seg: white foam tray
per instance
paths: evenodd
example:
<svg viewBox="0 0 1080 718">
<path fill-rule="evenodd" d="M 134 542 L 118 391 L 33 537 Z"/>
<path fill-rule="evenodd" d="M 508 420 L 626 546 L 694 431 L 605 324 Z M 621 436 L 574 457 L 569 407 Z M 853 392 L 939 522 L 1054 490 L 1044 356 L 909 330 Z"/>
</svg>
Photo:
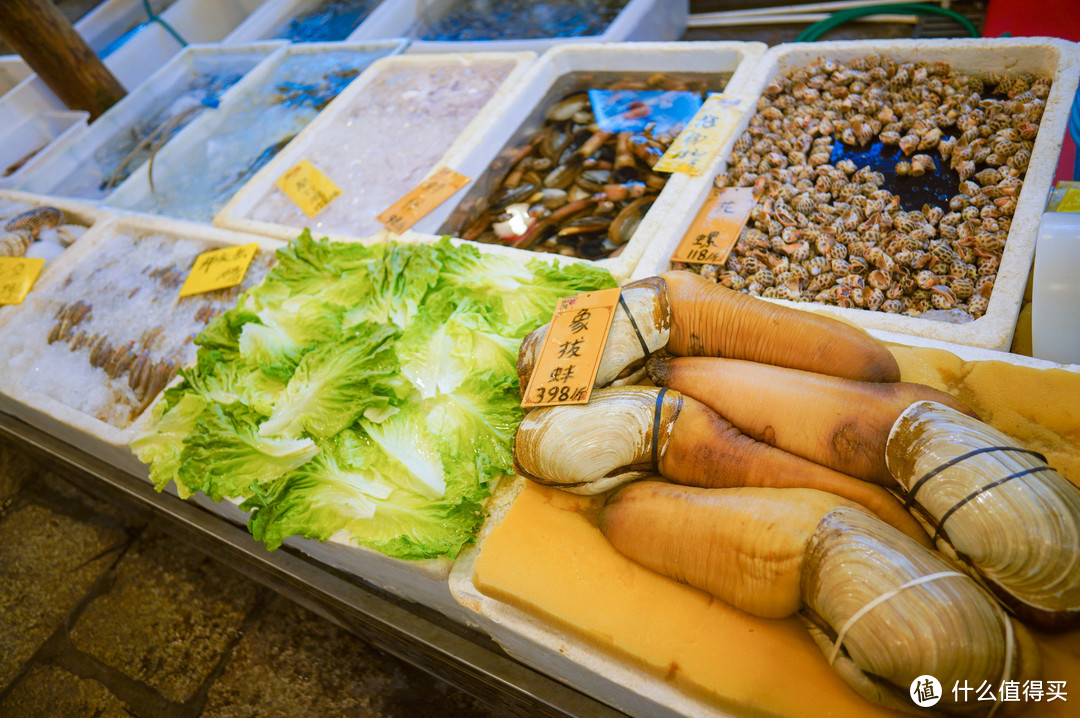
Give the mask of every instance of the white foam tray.
<svg viewBox="0 0 1080 718">
<path fill-rule="evenodd" d="M 155 159 L 154 175 L 157 181 L 169 176 L 175 164 L 185 164 L 186 157 L 192 152 L 204 153 L 203 147 L 231 121 L 233 110 L 251 96 L 268 90 L 267 83 L 280 65 L 286 58 L 301 54 L 317 54 L 329 52 L 353 51 L 366 53 L 381 52 L 388 56 L 400 53 L 406 41 L 401 38 L 360 43 L 324 43 L 286 44 L 272 54 L 240 82 L 244 84 L 216 109 L 204 112 L 160 150 Z M 106 200 L 107 205 L 116 209 L 130 211 L 151 193 L 148 164 L 144 164 L 119 185 Z"/>
<path fill-rule="evenodd" d="M 1000 38 L 992 39 L 908 40 L 868 40 L 779 45 L 770 49 L 761 60 L 748 87 L 757 96 L 774 76 L 808 65 L 820 57 L 832 57 L 844 62 L 872 52 L 901 61 L 948 61 L 955 70 L 977 74 L 993 71 L 1014 74 L 1026 71 L 1052 76 L 1053 86 L 1046 105 L 987 312 L 983 317 L 965 324 L 950 324 L 933 320 L 815 304 L 768 300 L 834 316 L 868 329 L 879 329 L 984 348 L 1006 349 L 1010 346 L 1033 258 L 1039 222 L 1053 178 L 1072 102 L 1080 76 L 1080 48 L 1076 44 L 1052 38 Z M 661 241 L 655 242 L 643 256 L 633 275 L 635 279 L 661 273 L 670 269 L 670 257 L 710 190 L 713 176 L 725 169 L 731 146 L 750 122 L 747 116 L 711 169 L 687 188 L 693 210 L 674 218 L 671 230 Z"/>
<path fill-rule="evenodd" d="M 470 152 L 476 143 L 484 141 L 486 128 L 505 112 L 516 97 L 519 87 L 536 57 L 534 53 L 487 53 L 483 55 L 399 56 L 383 58 L 374 63 L 343 92 L 284 149 L 251 179 L 214 218 L 214 225 L 285 239 L 297 236 L 304 226 L 261 221 L 249 218 L 254 209 L 267 193 L 273 191 L 275 181 L 289 169 L 308 156 L 308 148 L 317 143 L 324 128 L 335 126 L 354 106 L 365 102 L 365 93 L 373 81 L 397 69 L 439 63 L 460 63 L 464 68 L 479 58 L 486 61 L 503 59 L 516 64 L 495 94 L 473 119 L 426 175 L 440 166 L 452 166 L 449 159 Z M 328 236 L 337 241 L 375 241 L 390 237 L 387 230 L 358 234 L 346 228 L 322 227 L 317 215 L 307 224 L 320 236 Z M 384 179 L 376 174 L 366 177 L 339 177 L 339 183 L 346 195 L 363 192 L 368 183 L 379 183 Z M 333 168 L 321 168 L 333 177 Z M 402 188 L 401 195 L 413 188 Z"/>
<path fill-rule="evenodd" d="M 72 174 L 79 171 L 100 148 L 121 133 L 129 131 L 135 122 L 155 115 L 163 110 L 199 76 L 243 68 L 243 74 L 247 76 L 276 50 L 285 46 L 284 42 L 264 42 L 255 44 L 224 47 L 216 44 L 190 45 L 172 58 L 149 78 L 93 122 L 78 140 L 53 153 L 51 157 L 25 173 L 18 187 L 27 191 L 60 196 L 70 196 L 63 186 Z M 223 104 L 234 94 L 243 90 L 243 78 L 222 94 L 219 100 Z M 82 196 L 87 201 L 103 200 L 107 193 L 103 191 L 93 196 Z M 135 171 L 140 165 L 133 165 Z"/>
<path fill-rule="evenodd" d="M 322 4 L 326 0 L 267 0 L 254 13 L 237 27 L 224 39 L 224 43 L 247 42 L 255 40 L 274 38 L 276 32 L 290 21 L 311 8 Z M 403 36 L 405 32 L 370 32 L 364 26 L 380 6 L 376 6 L 360 24 L 344 37 L 341 41 L 354 41 Z M 381 0 L 383 5 L 404 5 L 393 0 Z"/>
<path fill-rule="evenodd" d="M 505 109 L 493 122 L 479 130 L 480 136 L 459 148 L 467 151 L 448 153 L 444 163 L 473 180 L 413 227 L 417 232 L 435 234 L 448 231 L 446 222 L 456 213 L 467 213 L 463 203 L 489 194 L 494 179 L 487 175 L 488 168 L 505 146 L 532 133 L 541 125 L 545 108 L 538 105 L 561 78 L 571 73 L 584 72 L 652 73 L 663 72 L 724 74 L 728 76 L 724 94 L 740 98 L 754 66 L 765 50 L 763 43 L 713 42 L 572 44 L 548 50 L 530 71 Z M 594 261 L 578 259 L 608 269 L 620 283 L 629 277 L 645 249 L 651 242 L 664 240 L 679 217 L 692 211 L 691 198 L 686 193 L 691 180 L 689 175 L 674 173 L 619 256 Z M 545 258 L 550 254 L 506 248 L 501 248 L 524 259 Z M 742 102 L 744 112 L 751 110 L 754 102 Z"/>
<path fill-rule="evenodd" d="M 446 14 L 456 0 L 414 0 L 408 1 L 384 0 L 357 30 L 367 37 L 406 35 L 415 40 L 406 52 L 420 52 L 543 51 L 561 44 L 631 41 L 672 41 L 681 38 L 686 26 L 689 12 L 689 0 L 630 0 L 606 29 L 600 34 L 589 36 L 480 41 L 470 42 L 422 41 L 418 39 L 420 21 L 437 20 Z"/>
<path fill-rule="evenodd" d="M 160 234 L 204 240 L 212 246 L 234 246 L 257 242 L 262 250 L 273 251 L 282 246 L 279 241 L 226 231 L 204 225 L 152 218 L 113 216 L 97 223 L 77 242 L 50 265 L 48 273 L 43 275 L 21 305 L 14 307 L 17 311 L 0 313 L 0 333 L 5 342 L 18 340 L 22 318 L 34 313 L 54 310 L 47 297 L 48 289 L 65 281 L 81 260 L 104 246 L 119 232 L 135 232 L 143 235 Z M 4 376 L 0 376 L 0 410 L 9 413 L 70 444 L 118 467 L 137 472 L 141 466 L 128 447 L 136 432 L 140 417 L 122 429 L 67 405 L 53 398 L 28 389 Z M 14 198 L 27 197 L 32 195 L 12 193 L 4 195 Z"/>
<path fill-rule="evenodd" d="M 498 523 L 524 485 L 525 479 L 515 477 L 505 482 L 489 503 L 489 516 L 476 543 L 460 555 L 450 575 L 450 591 L 460 603 L 475 614 L 474 622 L 512 656 L 548 675 L 632 715 L 653 718 L 736 718 L 735 714 L 687 694 L 642 668 L 594 647 L 584 640 L 519 609 L 481 593 L 472 582 L 476 561 L 484 547 L 484 539 Z M 914 337 L 893 332 L 875 330 L 870 333 L 883 341 L 904 345 L 946 350 L 966 361 L 997 361 L 1037 369 L 1061 369 L 1080 373 L 1080 364 L 1063 365 L 1009 353 Z M 658 607 L 641 607 L 644 612 Z"/>
<path fill-rule="evenodd" d="M 13 87 L 0 97 L 0 128 L 12 128 L 25 120 L 43 112 L 58 112 L 67 111 L 66 107 L 36 74 L 29 73 L 16 83 Z M 28 72 L 30 66 L 25 66 Z"/>
<path fill-rule="evenodd" d="M 75 23 L 74 28 L 86 41 L 89 46 L 99 55 L 112 44 L 140 25 L 148 21 L 148 17 L 141 0 L 105 0 Z M 176 0 L 151 0 L 150 5 L 152 11 L 159 14 Z"/>
<path fill-rule="evenodd" d="M 23 164 L 9 175 L 0 177 L 0 187 L 17 187 L 24 178 L 46 163 L 59 152 L 73 143 L 80 134 L 86 130 L 89 113 L 82 111 L 44 111 L 27 118 L 5 130 L 0 128 L 0 173 L 21 160 Z M 35 153 L 27 158 L 31 152 Z"/>
</svg>

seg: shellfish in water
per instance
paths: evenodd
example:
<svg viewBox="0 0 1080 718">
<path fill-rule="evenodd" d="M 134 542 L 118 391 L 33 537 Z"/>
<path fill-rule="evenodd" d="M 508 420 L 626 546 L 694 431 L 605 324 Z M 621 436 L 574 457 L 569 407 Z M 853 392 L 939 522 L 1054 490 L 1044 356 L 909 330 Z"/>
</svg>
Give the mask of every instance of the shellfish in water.
<svg viewBox="0 0 1080 718">
<path fill-rule="evenodd" d="M 935 402 L 917 402 L 904 412 L 893 426 L 886 448 L 887 467 L 908 494 L 907 505 L 927 526 L 941 551 L 961 561 L 1023 619 L 1051 628 L 1080 625 L 1080 490 L 1046 464 L 1042 456 L 1026 449 L 996 429 Z"/>
</svg>

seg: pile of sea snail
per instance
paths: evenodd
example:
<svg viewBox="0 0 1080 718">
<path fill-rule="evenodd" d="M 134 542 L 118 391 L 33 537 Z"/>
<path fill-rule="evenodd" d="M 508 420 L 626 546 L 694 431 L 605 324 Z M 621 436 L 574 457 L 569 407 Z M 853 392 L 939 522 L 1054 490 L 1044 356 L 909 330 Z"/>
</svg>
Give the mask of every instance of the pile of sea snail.
<svg viewBox="0 0 1080 718">
<path fill-rule="evenodd" d="M 746 133 L 737 140 L 726 172 L 717 176 L 715 185 L 755 187 L 757 200 L 749 221 L 724 265 L 695 265 L 688 267 L 729 287 L 762 297 L 814 302 L 915 316 L 932 309 L 960 309 L 976 319 L 985 314 L 1051 82 L 1031 74 L 970 76 L 953 71 L 948 63 L 901 63 L 872 54 L 845 63 L 828 58 L 774 79 L 766 88 Z M 918 176 L 934 169 L 934 151 L 957 172 L 961 180 L 947 207 L 924 205 L 921 211 L 904 211 L 897 195 L 883 187 L 883 175 L 846 158 L 830 164 L 834 140 L 856 147 L 877 141 L 899 147 L 897 174 Z"/>
</svg>

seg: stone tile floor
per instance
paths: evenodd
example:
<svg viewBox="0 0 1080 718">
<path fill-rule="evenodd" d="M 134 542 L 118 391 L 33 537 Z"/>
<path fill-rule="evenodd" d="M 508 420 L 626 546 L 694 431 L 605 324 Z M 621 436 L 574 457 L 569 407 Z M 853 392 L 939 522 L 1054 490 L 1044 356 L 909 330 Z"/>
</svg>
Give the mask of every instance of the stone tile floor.
<svg viewBox="0 0 1080 718">
<path fill-rule="evenodd" d="M 154 526 L 152 512 L 106 503 L 50 470 L 0 435 L 0 717 L 44 717 L 237 718 L 251 716 L 370 716 L 374 718 L 468 717 L 501 718 L 507 712 L 490 707 L 419 670 L 374 648 L 342 629 L 179 542 Z"/>
</svg>

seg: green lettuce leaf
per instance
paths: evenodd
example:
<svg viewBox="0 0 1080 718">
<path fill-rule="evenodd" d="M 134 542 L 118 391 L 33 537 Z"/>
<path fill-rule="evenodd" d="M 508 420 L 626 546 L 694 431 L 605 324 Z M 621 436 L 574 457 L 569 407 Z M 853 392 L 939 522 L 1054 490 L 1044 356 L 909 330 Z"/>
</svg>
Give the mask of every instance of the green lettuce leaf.
<svg viewBox="0 0 1080 718">
<path fill-rule="evenodd" d="M 276 479 L 310 461 L 321 449 L 310 439 L 294 440 L 262 437 L 258 433 L 258 423 L 262 417 L 241 404 L 222 405 L 210 403 L 198 417 L 194 429 L 183 441 L 177 481 L 193 491 L 202 490 L 215 502 L 227 497 L 249 496 L 254 485 Z"/>
<path fill-rule="evenodd" d="M 184 393 L 169 407 L 166 402 L 160 402 L 155 406 L 154 425 L 134 439 L 130 446 L 140 461 L 150 465 L 149 478 L 161 492 L 170 481 L 176 480 L 178 493 L 184 499 L 190 492 L 187 486 L 178 480 L 183 441 L 195 428 L 198 419 L 209 402 L 197 393 Z"/>
<path fill-rule="evenodd" d="M 278 395 L 271 415 L 259 428 L 260 435 L 296 438 L 306 432 L 316 438 L 330 437 L 349 426 L 368 410 L 383 411 L 397 400 L 394 378 L 398 376 L 398 363 L 391 343 L 397 331 L 389 325 L 362 324 L 352 329 L 355 333 L 335 342 L 325 344 L 305 355 L 282 393 Z"/>
</svg>

